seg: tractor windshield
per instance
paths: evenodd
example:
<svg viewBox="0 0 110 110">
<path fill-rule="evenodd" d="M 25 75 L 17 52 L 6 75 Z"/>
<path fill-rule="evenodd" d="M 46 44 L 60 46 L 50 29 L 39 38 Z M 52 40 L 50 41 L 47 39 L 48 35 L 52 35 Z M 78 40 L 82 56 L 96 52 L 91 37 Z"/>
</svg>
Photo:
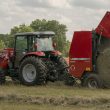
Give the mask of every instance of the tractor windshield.
<svg viewBox="0 0 110 110">
<path fill-rule="evenodd" d="M 42 38 L 37 38 L 37 50 L 40 51 L 50 51 L 54 50 L 52 42 L 52 38 L 50 37 L 40 37 Z"/>
</svg>

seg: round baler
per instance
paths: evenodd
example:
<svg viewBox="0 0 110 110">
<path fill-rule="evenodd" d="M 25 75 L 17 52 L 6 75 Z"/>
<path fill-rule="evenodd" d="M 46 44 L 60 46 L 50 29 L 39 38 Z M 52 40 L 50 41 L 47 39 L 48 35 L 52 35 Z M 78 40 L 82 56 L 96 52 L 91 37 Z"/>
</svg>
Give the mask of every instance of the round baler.
<svg viewBox="0 0 110 110">
<path fill-rule="evenodd" d="M 75 79 L 76 78 L 80 80 L 81 80 L 83 86 L 91 88 L 95 88 L 110 87 L 110 12 L 107 12 L 102 20 L 98 26 L 94 31 L 80 31 L 74 32 L 74 34 L 70 49 L 69 58 L 70 56 L 70 67 L 69 72 L 70 70 L 70 76 L 73 77 L 73 83 Z"/>
</svg>

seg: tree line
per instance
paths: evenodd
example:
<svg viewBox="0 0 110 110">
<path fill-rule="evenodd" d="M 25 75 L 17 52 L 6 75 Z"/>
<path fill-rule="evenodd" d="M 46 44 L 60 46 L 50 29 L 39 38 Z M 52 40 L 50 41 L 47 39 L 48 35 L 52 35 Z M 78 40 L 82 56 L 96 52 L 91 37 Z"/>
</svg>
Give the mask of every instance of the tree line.
<svg viewBox="0 0 110 110">
<path fill-rule="evenodd" d="M 8 47 L 13 47 L 14 42 L 13 44 L 14 39 L 13 38 L 14 34 L 21 32 L 29 32 L 44 31 L 54 31 L 56 35 L 55 36 L 53 40 L 54 40 L 54 43 L 55 41 L 57 45 L 56 48 L 57 50 L 61 51 L 64 56 L 68 56 L 69 46 L 70 48 L 70 42 L 66 39 L 66 35 L 67 29 L 66 25 L 62 24 L 61 25 L 58 21 L 54 20 L 49 20 L 41 19 L 43 20 L 37 19 L 33 21 L 29 24 L 31 25 L 22 24 L 18 26 L 15 26 L 11 29 L 9 34 L 0 34 L 0 49 Z"/>
</svg>

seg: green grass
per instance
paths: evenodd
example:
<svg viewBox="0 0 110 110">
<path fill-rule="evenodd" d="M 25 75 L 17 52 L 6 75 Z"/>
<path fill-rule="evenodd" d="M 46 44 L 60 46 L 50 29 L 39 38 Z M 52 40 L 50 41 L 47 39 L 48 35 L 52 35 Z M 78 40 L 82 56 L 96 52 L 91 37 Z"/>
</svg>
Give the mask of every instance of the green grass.
<svg viewBox="0 0 110 110">
<path fill-rule="evenodd" d="M 63 84 L 59 83 L 53 84 L 55 83 L 51 83 L 45 86 L 37 86 L 29 87 L 18 84 L 17 84 L 8 83 L 0 87 L 0 92 L 1 96 L 3 93 L 4 95 L 11 94 L 21 95 L 34 96 L 52 96 L 56 97 L 61 96 L 72 97 L 76 96 L 85 97 L 94 97 L 92 98 L 97 97 L 95 98 L 99 97 L 103 97 L 106 98 L 104 97 L 110 98 L 110 89 L 91 89 L 83 88 L 79 88 L 64 86 Z"/>
<path fill-rule="evenodd" d="M 35 105 L 29 104 L 14 104 L 16 103 L 10 104 L 4 103 L 0 103 L 0 110 L 108 110 L 110 109 L 106 106 L 101 107 L 99 106 L 89 106 L 85 107 L 81 106 L 83 107 L 79 106 L 59 106 L 45 105 L 37 105 L 33 104 Z"/>
<path fill-rule="evenodd" d="M 35 110 L 108 110 L 110 109 L 110 105 L 109 101 L 106 105 L 106 99 L 110 100 L 110 89 L 93 89 L 70 87 L 66 86 L 59 82 L 55 83 L 49 83 L 48 85 L 44 86 L 37 86 L 29 87 L 18 84 L 14 84 L 11 82 L 7 82 L 6 84 L 1 86 L 0 89 L 0 110 Z M 1 97 L 4 96 L 10 96 L 10 95 L 19 97 L 23 97 L 25 101 L 26 100 L 28 100 L 25 98 L 32 98 L 30 99 L 34 100 L 34 98 L 39 97 L 48 98 L 52 97 L 58 99 L 56 98 L 64 97 L 71 98 L 75 98 L 75 101 L 78 98 L 83 100 L 84 99 L 89 99 L 91 101 L 92 99 L 97 100 L 98 98 L 101 102 L 101 105 L 100 103 L 95 105 L 91 104 L 92 105 L 85 104 L 87 103 L 80 105 L 82 104 L 76 105 L 78 104 L 70 105 L 60 105 L 48 104 L 24 103 L 20 103 L 16 100 L 11 100 L 12 102 L 8 101 L 10 100 L 8 99 L 4 101 L 3 101 Z"/>
</svg>

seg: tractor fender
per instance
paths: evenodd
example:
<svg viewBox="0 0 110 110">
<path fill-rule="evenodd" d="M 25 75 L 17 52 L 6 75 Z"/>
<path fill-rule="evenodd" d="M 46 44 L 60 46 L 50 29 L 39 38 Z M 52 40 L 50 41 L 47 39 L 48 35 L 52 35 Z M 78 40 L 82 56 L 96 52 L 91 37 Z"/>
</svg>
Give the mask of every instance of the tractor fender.
<svg viewBox="0 0 110 110">
<path fill-rule="evenodd" d="M 45 53 L 43 52 L 30 52 L 25 55 L 26 56 L 30 55 L 41 56 L 39 57 L 44 56 L 45 56 Z"/>
<path fill-rule="evenodd" d="M 45 56 L 45 53 L 44 52 L 28 52 L 30 53 L 26 53 L 26 55 L 21 59 L 20 64 L 26 57 L 33 56 L 37 57 L 41 57 Z"/>
<path fill-rule="evenodd" d="M 51 54 L 53 54 L 55 56 L 62 55 L 62 53 L 56 50 L 54 51 L 52 51 Z"/>
</svg>

